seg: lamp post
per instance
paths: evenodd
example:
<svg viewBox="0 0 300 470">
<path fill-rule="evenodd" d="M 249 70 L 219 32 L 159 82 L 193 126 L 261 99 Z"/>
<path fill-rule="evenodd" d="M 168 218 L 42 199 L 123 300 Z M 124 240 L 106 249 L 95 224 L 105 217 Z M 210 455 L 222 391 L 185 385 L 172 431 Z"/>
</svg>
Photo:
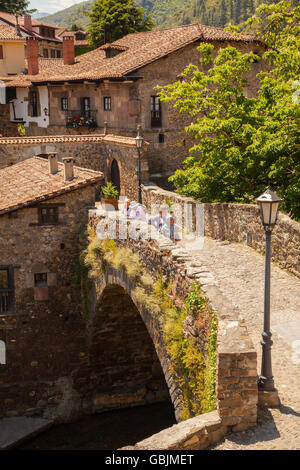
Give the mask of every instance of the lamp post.
<svg viewBox="0 0 300 470">
<path fill-rule="evenodd" d="M 142 202 L 141 183 L 141 150 L 144 142 L 144 138 L 140 135 L 141 130 L 141 126 L 139 125 L 137 128 L 137 136 L 135 140 L 136 140 L 136 145 L 138 152 L 138 203 L 141 204 Z"/>
<path fill-rule="evenodd" d="M 261 375 L 259 376 L 258 383 L 259 390 L 264 391 L 273 391 L 275 390 L 272 372 L 271 351 L 272 344 L 270 328 L 270 281 L 271 259 L 271 234 L 277 220 L 279 205 L 282 201 L 269 187 L 263 194 L 256 199 L 259 205 L 262 222 L 266 234 L 265 241 L 265 280 L 264 303 L 264 329 L 261 342 L 262 348 L 262 354 Z"/>
</svg>

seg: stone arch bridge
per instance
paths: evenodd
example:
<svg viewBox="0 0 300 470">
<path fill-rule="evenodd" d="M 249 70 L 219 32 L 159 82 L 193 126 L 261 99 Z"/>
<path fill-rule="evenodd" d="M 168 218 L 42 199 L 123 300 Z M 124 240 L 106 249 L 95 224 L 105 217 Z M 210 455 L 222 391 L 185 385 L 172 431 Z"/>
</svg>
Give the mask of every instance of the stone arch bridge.
<svg viewBox="0 0 300 470">
<path fill-rule="evenodd" d="M 81 316 L 72 303 L 73 311 L 68 316 L 46 312 L 42 305 L 37 315 L 21 315 L 0 318 L 0 341 L 4 341 L 7 346 L 7 365 L 1 370 L 0 411 L 1 416 L 30 415 L 38 414 L 51 419 L 67 421 L 72 420 L 83 413 L 93 413 L 113 408 L 133 406 L 160 401 L 170 397 L 178 422 L 183 418 L 184 400 L 183 377 L 179 377 L 169 356 L 164 340 L 159 316 L 155 315 L 146 300 L 138 295 L 136 279 L 123 269 L 107 263 L 106 269 L 96 277 L 90 298 L 90 312 L 88 318 Z M 115 241 L 117 249 L 127 247 L 140 260 L 146 274 L 155 279 L 159 270 L 164 281 L 172 286 L 167 298 L 178 308 L 183 307 L 194 283 L 199 285 L 211 311 L 217 316 L 218 324 L 216 374 L 216 410 L 212 412 L 213 418 L 202 415 L 201 419 L 210 421 L 210 431 L 223 434 L 232 429 L 236 431 L 255 425 L 257 417 L 257 369 L 256 354 L 244 324 L 239 321 L 238 312 L 222 295 L 212 275 L 182 247 L 164 238 L 156 240 L 127 239 Z M 184 321 L 184 335 L 187 340 L 195 342 L 200 352 L 207 351 L 207 338 L 205 326 L 209 320 L 208 316 L 200 318 L 191 312 Z M 100 219 L 97 209 L 89 211 L 90 226 L 95 227 Z M 78 290 L 78 284 L 72 288 Z M 207 425 L 201 431 L 207 431 Z"/>
<path fill-rule="evenodd" d="M 185 393 L 182 387 L 182 377 L 178 377 L 175 366 L 168 353 L 162 330 L 161 318 L 154 313 L 146 302 L 137 295 L 137 284 L 135 279 L 126 272 L 125 268 L 117 268 L 108 262 L 102 273 L 95 278 L 94 292 L 89 321 L 89 341 L 91 357 L 101 358 L 103 377 L 98 380 L 107 383 L 107 388 L 95 395 L 92 400 L 95 408 L 104 406 L 107 402 L 124 404 L 132 399 L 132 404 L 152 402 L 161 400 L 169 395 L 173 404 L 177 421 L 181 421 Z M 213 278 L 204 267 L 196 263 L 187 251 L 164 237 L 154 240 L 145 240 L 137 239 L 115 240 L 117 249 L 126 247 L 139 257 L 145 272 L 154 279 L 159 271 L 164 281 L 171 286 L 169 298 L 178 308 L 182 307 L 193 285 L 201 285 L 202 291 L 209 307 L 218 318 L 218 327 L 216 375 L 216 407 L 214 425 L 221 428 L 223 433 L 230 429 L 239 430 L 255 425 L 257 417 L 257 389 L 256 354 L 244 324 L 239 323 L 237 309 L 225 302 Z M 207 332 L 204 325 L 208 318 L 199 318 L 198 314 L 190 313 L 184 321 L 184 336 L 195 344 L 204 355 L 207 350 Z M 90 210 L 90 227 L 96 229 L 97 223 L 103 219 L 98 210 Z M 113 392 L 115 386 L 117 391 Z"/>
</svg>

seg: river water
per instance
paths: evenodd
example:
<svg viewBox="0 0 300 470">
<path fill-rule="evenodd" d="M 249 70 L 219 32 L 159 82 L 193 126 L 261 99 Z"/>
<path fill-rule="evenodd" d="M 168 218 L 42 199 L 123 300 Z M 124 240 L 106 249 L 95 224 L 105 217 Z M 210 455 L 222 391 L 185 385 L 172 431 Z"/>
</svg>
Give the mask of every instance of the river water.
<svg viewBox="0 0 300 470">
<path fill-rule="evenodd" d="M 36 437 L 23 443 L 18 449 L 27 450 L 115 450 L 121 447 L 133 444 L 176 423 L 174 413 L 174 409 L 170 401 L 162 403 L 119 410 L 110 411 L 95 415 L 85 417 L 74 423 L 63 424 L 53 427 Z"/>
</svg>

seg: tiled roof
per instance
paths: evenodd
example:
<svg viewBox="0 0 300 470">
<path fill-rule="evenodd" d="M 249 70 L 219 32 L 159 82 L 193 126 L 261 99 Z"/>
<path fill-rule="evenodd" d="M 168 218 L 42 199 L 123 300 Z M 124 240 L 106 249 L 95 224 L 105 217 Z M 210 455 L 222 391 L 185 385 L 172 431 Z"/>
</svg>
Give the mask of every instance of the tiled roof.
<svg viewBox="0 0 300 470">
<path fill-rule="evenodd" d="M 75 58 L 75 63 L 72 65 L 62 65 L 62 62 L 57 62 L 49 63 L 49 67 L 41 70 L 39 74 L 28 77 L 34 82 L 72 80 L 88 80 L 116 78 L 120 78 L 148 64 L 182 48 L 187 45 L 197 41 L 202 42 L 216 41 L 262 43 L 259 39 L 253 35 L 243 34 L 236 35 L 232 33 L 219 28 L 194 24 L 163 30 L 157 30 L 130 34 L 115 42 L 109 47 L 112 47 L 126 50 L 111 58 L 106 58 L 105 46 L 99 48 Z"/>
<path fill-rule="evenodd" d="M 8 76 L 0 77 L 0 81 L 4 82 L 7 88 L 8 87 L 15 87 L 24 88 L 31 87 L 32 83 L 29 79 L 28 81 L 27 75 L 21 74 L 9 77 Z"/>
<path fill-rule="evenodd" d="M 49 174 L 48 160 L 40 157 L 34 157 L 0 170 L 0 215 L 46 200 L 100 181 L 103 179 L 103 174 L 92 170 L 74 166 L 74 180 L 64 182 L 63 169 L 63 164 L 58 162 L 59 170 L 55 175 Z"/>
<path fill-rule="evenodd" d="M 13 24 L 16 25 L 16 19 L 14 14 L 5 12 L 0 12 L 0 18 L 4 20 L 8 21 Z M 31 20 L 32 26 L 43 26 L 55 29 L 58 29 L 58 27 L 57 27 L 52 24 L 43 22 L 39 20 L 36 20 L 32 18 Z M 20 16 L 18 16 L 18 22 L 22 27 L 24 24 L 24 18 Z"/>
<path fill-rule="evenodd" d="M 89 46 L 89 42 L 88 39 L 84 39 L 80 40 L 75 40 L 74 43 L 75 47 L 80 47 L 82 46 L 87 47 Z"/>
<path fill-rule="evenodd" d="M 98 48 L 100 49 L 98 50 L 111 50 L 109 49 L 115 50 L 124 51 L 128 50 L 128 46 L 121 46 L 120 44 L 114 43 L 107 43 Z"/>
<path fill-rule="evenodd" d="M 18 23 L 20 27 L 21 32 L 26 33 L 24 34 L 38 38 L 36 39 L 41 39 L 48 40 L 61 43 L 61 40 L 59 38 L 55 37 L 54 38 L 40 35 L 40 34 L 32 30 L 32 31 L 27 30 L 24 26 L 24 18 L 23 18 L 19 16 L 18 19 Z M 15 27 L 16 25 L 16 19 L 14 14 L 12 14 L 4 12 L 0 12 L 0 20 L 2 20 L 7 23 Z M 48 28 L 56 29 L 58 28 L 53 25 L 49 24 L 39 21 L 32 19 L 31 22 L 32 22 L 32 26 L 35 27 L 42 26 Z"/>
<path fill-rule="evenodd" d="M 136 146 L 136 142 L 135 138 L 131 137 L 123 136 L 118 136 L 111 134 L 91 134 L 87 135 L 67 135 L 45 136 L 17 137 L 4 137 L 0 138 L 0 146 L 15 145 L 33 145 L 54 143 L 83 142 L 105 142 L 125 146 Z M 148 144 L 146 141 L 145 143 L 147 146 Z"/>
<path fill-rule="evenodd" d="M 25 38 L 18 35 L 15 27 L 13 27 L 9 25 L 4 25 L 0 24 L 0 41 L 2 40 L 21 41 L 25 42 Z"/>
</svg>

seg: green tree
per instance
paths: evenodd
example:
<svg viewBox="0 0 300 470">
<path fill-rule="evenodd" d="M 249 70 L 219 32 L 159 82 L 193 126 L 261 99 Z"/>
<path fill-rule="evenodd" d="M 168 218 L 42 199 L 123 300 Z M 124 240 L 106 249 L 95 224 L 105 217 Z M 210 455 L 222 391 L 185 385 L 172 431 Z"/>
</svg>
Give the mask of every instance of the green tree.
<svg viewBox="0 0 300 470">
<path fill-rule="evenodd" d="M 90 42 L 92 46 L 97 47 L 105 43 L 114 41 L 130 33 L 152 30 L 154 25 L 151 19 L 151 16 L 145 16 L 145 10 L 137 6 L 133 0 L 98 0 L 93 4 L 92 12 L 88 13 L 91 22 L 88 28 L 90 35 Z"/>
<path fill-rule="evenodd" d="M 300 112 L 296 96 L 299 86 L 300 62 L 299 7 L 289 0 L 270 5 L 263 5 L 258 9 L 254 18 L 249 21 L 253 28 L 259 29 L 262 39 L 270 46 L 263 58 L 272 65 L 268 72 L 258 74 L 260 86 L 257 96 L 253 98 L 248 98 L 246 74 L 251 70 L 251 64 L 261 58 L 252 53 L 243 54 L 233 47 L 222 49 L 214 57 L 212 44 L 204 44 L 199 47 L 202 64 L 211 66 L 207 74 L 194 65 L 187 67 L 182 75 L 182 80 L 161 89 L 160 97 L 164 101 L 173 103 L 176 109 L 190 117 L 191 121 L 185 130 L 193 137 L 193 144 L 185 161 L 183 170 L 177 170 L 171 178 L 178 192 L 204 201 L 239 202 L 249 202 L 270 184 L 284 200 L 283 209 L 298 219 L 300 218 L 300 181 L 299 128 Z"/>
<path fill-rule="evenodd" d="M 28 13 L 32 13 L 38 10 L 33 9 L 28 9 L 29 4 L 29 0 L 0 0 L 0 11 L 10 13 L 16 13 L 22 15 Z"/>
<path fill-rule="evenodd" d="M 77 24 L 78 23 L 73 23 L 71 26 L 71 31 L 76 31 L 74 32 L 81 30 L 83 30 L 83 27 L 82 26 Z"/>
</svg>

